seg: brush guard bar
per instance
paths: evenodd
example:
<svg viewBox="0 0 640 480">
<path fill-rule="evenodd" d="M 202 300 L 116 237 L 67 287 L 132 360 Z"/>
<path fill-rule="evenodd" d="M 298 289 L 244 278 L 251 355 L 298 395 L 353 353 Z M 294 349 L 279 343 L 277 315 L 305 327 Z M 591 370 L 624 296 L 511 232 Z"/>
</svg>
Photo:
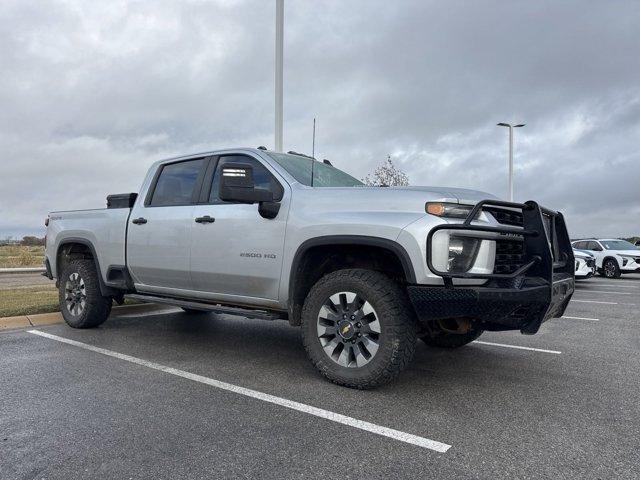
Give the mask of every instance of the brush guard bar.
<svg viewBox="0 0 640 480">
<path fill-rule="evenodd" d="M 426 259 L 428 268 L 435 274 L 443 278 L 444 288 L 417 285 L 408 287 L 409 294 L 419 318 L 426 320 L 463 317 L 475 319 L 483 324 L 481 328 L 489 330 L 519 329 L 524 333 L 535 333 L 545 320 L 562 316 L 574 290 L 574 261 L 572 249 L 563 216 L 560 212 L 549 210 L 532 201 L 517 203 L 486 199 L 479 202 L 475 205 L 462 223 L 437 225 L 428 233 Z M 478 232 L 478 238 L 487 239 L 485 233 L 495 233 L 495 240 L 518 240 L 524 242 L 524 255 L 521 266 L 512 273 L 477 273 L 440 271 L 434 265 L 432 255 L 434 235 L 440 230 L 453 231 L 463 231 L 465 237 L 474 236 L 472 232 Z M 486 207 L 522 212 L 523 227 L 471 224 Z M 486 283 L 480 286 L 454 285 L 453 279 L 487 279 Z"/>
</svg>

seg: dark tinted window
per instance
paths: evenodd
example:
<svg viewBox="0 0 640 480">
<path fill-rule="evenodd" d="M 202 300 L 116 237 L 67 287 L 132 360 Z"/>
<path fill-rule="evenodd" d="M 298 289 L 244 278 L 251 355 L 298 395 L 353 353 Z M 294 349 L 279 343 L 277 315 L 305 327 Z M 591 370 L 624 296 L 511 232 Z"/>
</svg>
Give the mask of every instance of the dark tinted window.
<svg viewBox="0 0 640 480">
<path fill-rule="evenodd" d="M 253 177 L 255 188 L 270 190 L 276 193 L 282 192 L 282 187 L 268 170 L 258 161 L 251 157 L 235 155 L 233 156 L 224 156 L 219 159 L 213 179 L 212 187 L 209 198 L 209 203 L 218 203 L 223 202 L 219 199 L 220 173 L 224 165 L 230 163 L 236 163 L 247 164 L 253 167 Z"/>
<path fill-rule="evenodd" d="M 165 165 L 162 170 L 156 184 L 150 206 L 160 206 L 185 205 L 191 202 L 193 192 L 196 182 L 204 161 L 204 159 L 197 159 L 188 161 Z"/>
</svg>

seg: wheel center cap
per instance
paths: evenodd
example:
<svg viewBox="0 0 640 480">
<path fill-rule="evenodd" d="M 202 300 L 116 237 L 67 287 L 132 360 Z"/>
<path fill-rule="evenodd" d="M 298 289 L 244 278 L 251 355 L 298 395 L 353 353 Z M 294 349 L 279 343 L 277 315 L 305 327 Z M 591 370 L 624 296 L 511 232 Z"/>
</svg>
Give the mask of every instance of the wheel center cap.
<svg viewBox="0 0 640 480">
<path fill-rule="evenodd" d="M 355 332 L 354 326 L 353 326 L 351 322 L 347 321 L 341 321 L 338 325 L 338 331 L 341 337 L 345 339 L 350 339 L 354 336 Z"/>
</svg>

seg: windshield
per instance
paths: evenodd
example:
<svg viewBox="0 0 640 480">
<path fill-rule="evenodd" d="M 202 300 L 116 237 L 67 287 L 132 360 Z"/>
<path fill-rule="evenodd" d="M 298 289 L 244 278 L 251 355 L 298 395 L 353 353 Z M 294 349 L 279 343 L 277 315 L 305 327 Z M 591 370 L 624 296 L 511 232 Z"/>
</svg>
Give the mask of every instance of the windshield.
<svg viewBox="0 0 640 480">
<path fill-rule="evenodd" d="M 311 186 L 312 168 L 313 161 L 313 187 L 348 187 L 365 186 L 362 182 L 342 171 L 334 167 L 310 158 L 291 154 L 284 154 L 272 152 L 267 152 L 269 156 L 275 160 L 280 165 L 299 182 L 304 185 Z"/>
<path fill-rule="evenodd" d="M 640 249 L 631 243 L 627 241 L 623 240 L 603 240 L 599 242 L 604 246 L 605 249 L 610 250 L 640 250 Z"/>
</svg>

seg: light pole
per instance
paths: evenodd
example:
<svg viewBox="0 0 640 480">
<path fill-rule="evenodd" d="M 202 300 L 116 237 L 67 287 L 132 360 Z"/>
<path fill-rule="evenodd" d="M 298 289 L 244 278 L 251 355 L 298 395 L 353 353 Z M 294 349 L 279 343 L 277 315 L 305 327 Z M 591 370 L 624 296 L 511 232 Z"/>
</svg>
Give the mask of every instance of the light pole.
<svg viewBox="0 0 640 480">
<path fill-rule="evenodd" d="M 275 151 L 279 152 L 283 152 L 283 44 L 284 0 L 276 0 L 276 23 L 275 46 Z"/>
<path fill-rule="evenodd" d="M 506 123 L 498 123 L 497 126 L 509 127 L 509 180 L 508 184 L 509 186 L 509 194 L 508 199 L 511 203 L 513 200 L 513 129 L 523 127 L 526 125 L 522 124 L 513 125 Z"/>
</svg>

